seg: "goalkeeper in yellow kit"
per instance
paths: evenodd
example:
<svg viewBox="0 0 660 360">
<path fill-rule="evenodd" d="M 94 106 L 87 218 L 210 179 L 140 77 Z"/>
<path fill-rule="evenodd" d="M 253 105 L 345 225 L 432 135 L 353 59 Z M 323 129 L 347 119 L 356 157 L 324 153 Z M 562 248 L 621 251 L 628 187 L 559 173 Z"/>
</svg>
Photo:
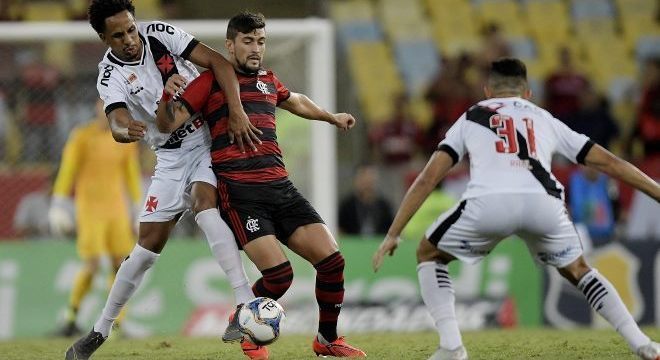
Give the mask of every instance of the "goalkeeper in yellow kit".
<svg viewBox="0 0 660 360">
<path fill-rule="evenodd" d="M 103 111 L 103 104 L 99 99 L 96 104 L 96 117 L 89 122 L 74 129 L 70 135 L 63 152 L 60 168 L 53 189 L 53 197 L 49 211 L 49 221 L 54 235 L 64 236 L 77 232 L 77 251 L 84 264 L 76 275 L 70 297 L 67 323 L 57 334 L 71 337 L 79 332 L 76 324 L 76 316 L 82 300 L 89 290 L 94 276 L 98 272 L 101 256 L 111 256 L 114 269 L 112 279 L 122 261 L 133 249 L 135 242 L 133 210 L 141 201 L 140 171 L 138 157 L 138 149 L 136 144 L 119 144 L 112 138 L 109 126 Z M 75 198 L 76 224 L 64 205 L 70 196 Z M 129 197 L 133 205 L 127 203 Z"/>
</svg>

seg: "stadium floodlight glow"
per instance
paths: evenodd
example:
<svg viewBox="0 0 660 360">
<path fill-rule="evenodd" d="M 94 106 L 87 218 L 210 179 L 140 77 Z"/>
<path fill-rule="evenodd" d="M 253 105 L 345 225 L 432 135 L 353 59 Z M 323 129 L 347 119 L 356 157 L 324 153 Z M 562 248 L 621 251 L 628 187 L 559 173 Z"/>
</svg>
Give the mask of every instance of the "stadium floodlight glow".
<svg viewBox="0 0 660 360">
<path fill-rule="evenodd" d="M 333 25 L 329 20 L 313 18 L 304 19 L 267 20 L 267 33 L 269 37 L 269 44 L 273 44 L 270 39 L 298 39 L 304 41 L 304 63 L 308 65 L 303 68 L 305 83 L 303 92 L 321 106 L 330 111 L 335 111 L 335 68 L 334 63 L 335 55 Z M 320 122 L 312 122 L 310 133 L 310 163 L 308 169 L 308 191 L 306 195 L 333 232 L 337 227 L 337 199 L 336 128 Z M 48 41 L 99 41 L 97 35 L 86 21 L 72 21 L 70 22 L 0 22 L 0 43 L 36 42 L 41 43 Z M 203 41 L 212 40 L 217 44 L 223 42 L 228 21 L 224 20 L 191 20 L 187 21 L 171 21 L 172 24 L 178 26 Z M 270 45 L 265 60 L 269 63 L 269 55 L 276 51 L 277 45 Z M 88 55 L 100 60 L 102 53 Z M 279 77 L 286 83 L 286 77 L 278 72 Z M 222 50 L 220 46 L 214 45 L 215 49 Z M 286 158 L 294 154 L 284 154 Z"/>
</svg>

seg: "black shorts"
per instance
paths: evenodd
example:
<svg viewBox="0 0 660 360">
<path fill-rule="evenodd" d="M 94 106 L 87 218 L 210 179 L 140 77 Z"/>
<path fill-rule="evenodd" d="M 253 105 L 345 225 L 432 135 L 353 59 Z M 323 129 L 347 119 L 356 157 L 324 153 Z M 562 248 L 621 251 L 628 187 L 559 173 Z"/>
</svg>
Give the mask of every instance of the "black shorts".
<svg viewBox="0 0 660 360">
<path fill-rule="evenodd" d="M 278 240 L 286 245 L 288 239 L 298 227 L 315 223 L 323 223 L 322 218 L 305 198 L 298 191 L 289 179 L 285 179 L 262 184 L 245 184 L 224 180 L 218 180 L 218 189 L 221 215 L 232 230 L 235 236 L 237 245 L 241 248 L 250 241 L 266 235 L 275 235 Z"/>
</svg>

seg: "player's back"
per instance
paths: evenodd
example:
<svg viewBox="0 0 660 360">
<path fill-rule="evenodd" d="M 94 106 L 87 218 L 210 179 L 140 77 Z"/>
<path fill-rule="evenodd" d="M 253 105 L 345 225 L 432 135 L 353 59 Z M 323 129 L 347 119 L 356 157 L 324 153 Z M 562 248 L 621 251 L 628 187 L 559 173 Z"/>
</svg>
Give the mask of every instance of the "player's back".
<svg viewBox="0 0 660 360">
<path fill-rule="evenodd" d="M 563 187 L 551 173 L 551 162 L 553 154 L 560 153 L 575 163 L 586 155 L 588 137 L 574 132 L 543 109 L 528 101 L 518 97 L 485 99 L 469 109 L 450 130 L 441 144 L 446 144 L 460 155 L 469 154 L 470 160 L 470 181 L 463 198 L 469 198 L 488 194 L 503 193 L 546 193 L 559 198 L 563 198 Z"/>
</svg>

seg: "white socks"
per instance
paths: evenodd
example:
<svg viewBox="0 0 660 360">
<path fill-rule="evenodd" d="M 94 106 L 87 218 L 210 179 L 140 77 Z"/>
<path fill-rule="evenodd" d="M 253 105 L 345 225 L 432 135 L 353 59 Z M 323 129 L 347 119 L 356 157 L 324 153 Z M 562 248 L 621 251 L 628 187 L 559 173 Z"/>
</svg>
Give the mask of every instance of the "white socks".
<svg viewBox="0 0 660 360">
<path fill-rule="evenodd" d="M 649 343 L 650 339 L 641 331 L 633 318 L 625 306 L 616 290 L 608 280 L 595 269 L 591 269 L 580 280 L 577 286 L 580 291 L 584 294 L 591 307 L 595 310 L 613 326 L 625 339 L 633 351 L 637 351 L 638 348 Z"/>
<path fill-rule="evenodd" d="M 235 242 L 234 236 L 231 230 L 221 217 L 218 210 L 214 208 L 205 210 L 198 213 L 195 217 L 197 223 L 204 233 L 214 256 L 225 273 L 231 286 L 234 290 L 235 300 L 237 304 L 248 302 L 255 297 L 251 288 L 243 266 L 238 248 Z"/>
<path fill-rule="evenodd" d="M 448 274 L 446 265 L 432 261 L 419 263 L 417 269 L 422 298 L 434 321 L 440 337 L 440 346 L 445 349 L 449 350 L 453 350 L 462 346 L 462 341 L 455 314 L 454 304 L 455 300 L 454 292 L 451 281 Z"/>
<path fill-rule="evenodd" d="M 101 333 L 105 338 L 109 335 L 113 323 L 123 307 L 133 294 L 141 282 L 146 272 L 155 262 L 159 255 L 144 248 L 136 244 L 128 258 L 121 264 L 101 315 L 94 326 L 94 330 Z"/>
</svg>

